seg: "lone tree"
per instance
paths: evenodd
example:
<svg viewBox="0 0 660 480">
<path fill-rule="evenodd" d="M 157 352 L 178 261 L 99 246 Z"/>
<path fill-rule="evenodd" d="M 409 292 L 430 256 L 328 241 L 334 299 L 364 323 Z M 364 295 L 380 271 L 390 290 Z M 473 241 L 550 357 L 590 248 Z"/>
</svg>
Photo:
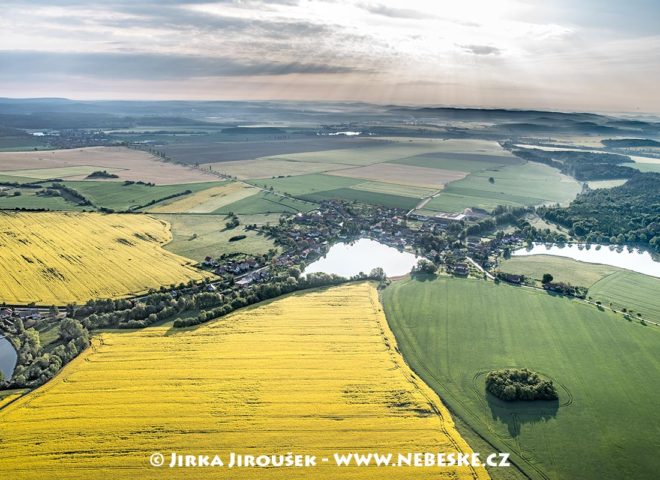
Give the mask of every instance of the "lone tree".
<svg viewBox="0 0 660 480">
<path fill-rule="evenodd" d="M 494 177 L 489 177 L 489 180 L 488 178 L 489 183 L 494 184 L 495 182 L 495 181 Z"/>
<path fill-rule="evenodd" d="M 553 275 L 549 274 L 550 273 L 545 273 L 544 275 L 543 273 L 542 282 L 543 284 L 547 284 L 553 281 L 554 278 Z"/>
<path fill-rule="evenodd" d="M 526 401 L 539 400 L 558 400 L 557 390 L 552 381 L 542 379 L 538 374 L 525 368 L 526 369 L 508 369 L 492 371 L 486 376 L 486 390 L 501 400 L 509 401 L 522 400 Z"/>
</svg>

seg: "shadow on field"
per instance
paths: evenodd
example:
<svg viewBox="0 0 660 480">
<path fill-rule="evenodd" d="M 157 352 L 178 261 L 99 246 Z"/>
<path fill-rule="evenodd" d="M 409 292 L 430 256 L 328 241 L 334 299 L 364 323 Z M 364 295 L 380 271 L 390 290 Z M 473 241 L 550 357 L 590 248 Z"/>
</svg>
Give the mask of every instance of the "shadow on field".
<svg viewBox="0 0 660 480">
<path fill-rule="evenodd" d="M 417 281 L 425 282 L 428 281 L 433 281 L 438 278 L 436 274 L 420 273 L 413 273 L 415 274 L 411 274 L 411 278 Z"/>
<path fill-rule="evenodd" d="M 558 400 L 550 401 L 520 401 L 508 402 L 500 400 L 486 392 L 486 399 L 491 411 L 493 421 L 500 421 L 508 426 L 508 431 L 512 438 L 516 438 L 520 434 L 522 425 L 548 421 L 556 417 L 560 404 Z"/>
</svg>

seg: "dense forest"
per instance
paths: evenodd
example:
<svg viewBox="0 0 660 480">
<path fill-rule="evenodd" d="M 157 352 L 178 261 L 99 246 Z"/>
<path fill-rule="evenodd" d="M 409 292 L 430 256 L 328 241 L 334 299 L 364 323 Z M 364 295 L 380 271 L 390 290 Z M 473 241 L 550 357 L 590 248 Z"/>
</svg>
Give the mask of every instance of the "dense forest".
<svg viewBox="0 0 660 480">
<path fill-rule="evenodd" d="M 633 162 L 628 156 L 617 154 L 574 151 L 546 151 L 538 149 L 529 149 L 513 148 L 512 153 L 522 159 L 542 163 L 558 169 L 564 174 L 572 176 L 580 181 L 611 179 L 629 178 L 635 175 L 638 170 L 620 164 Z"/>
<path fill-rule="evenodd" d="M 660 173 L 637 173 L 622 186 L 609 189 L 590 190 L 580 195 L 567 208 L 553 207 L 542 207 L 537 212 L 546 219 L 559 224 L 569 229 L 572 235 L 584 241 L 598 243 L 622 244 L 647 246 L 656 252 L 660 252 Z"/>
<path fill-rule="evenodd" d="M 608 147 L 619 148 L 652 147 L 660 147 L 660 142 L 654 140 L 648 139 L 606 139 L 601 141 L 602 144 Z"/>
</svg>

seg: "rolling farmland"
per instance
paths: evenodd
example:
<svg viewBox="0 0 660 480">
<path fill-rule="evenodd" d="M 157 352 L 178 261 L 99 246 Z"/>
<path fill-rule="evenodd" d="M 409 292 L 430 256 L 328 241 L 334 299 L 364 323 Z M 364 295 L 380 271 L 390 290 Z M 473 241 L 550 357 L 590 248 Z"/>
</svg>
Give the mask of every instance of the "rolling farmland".
<svg viewBox="0 0 660 480">
<path fill-rule="evenodd" d="M 466 172 L 408 165 L 401 165 L 391 163 L 387 164 L 378 164 L 332 172 L 333 175 L 405 185 L 410 185 L 414 187 L 422 187 L 439 189 L 444 185 L 450 182 L 462 179 L 468 174 Z"/>
<path fill-rule="evenodd" d="M 305 195 L 318 192 L 341 188 L 346 188 L 361 183 L 363 180 L 349 178 L 339 177 L 331 175 L 314 174 L 304 175 L 281 178 L 253 180 L 249 183 L 265 188 L 273 188 L 277 191 L 287 193 L 294 196 Z"/>
<path fill-rule="evenodd" d="M 524 470 L 534 478 L 574 478 L 578 464 L 580 479 L 654 478 L 660 464 L 656 454 L 660 413 L 657 408 L 660 384 L 649 380 L 660 375 L 660 361 L 657 355 L 660 329 L 626 321 L 623 317 L 568 298 L 555 297 L 543 292 L 478 280 L 467 280 L 444 277 L 425 281 L 408 280 L 394 283 L 382 293 L 385 312 L 407 362 L 441 396 L 448 407 L 482 436 L 502 450 L 514 453 Z M 559 388 L 559 402 L 507 403 L 486 395 L 484 388 L 484 372 L 505 367 L 527 367 L 552 379 Z M 588 441 L 577 441 L 585 432 L 589 432 Z"/>
<path fill-rule="evenodd" d="M 617 267 L 599 264 L 579 262 L 569 258 L 547 255 L 531 255 L 527 256 L 517 256 L 502 260 L 498 268 L 504 272 L 515 274 L 521 274 L 540 281 L 545 273 L 549 273 L 554 276 L 554 281 L 568 283 L 589 288 L 595 283 L 605 277 L 621 270 Z"/>
<path fill-rule="evenodd" d="M 247 230 L 243 227 L 248 224 L 255 224 L 262 225 L 269 222 L 274 224 L 278 222 L 279 214 L 240 216 L 241 225 L 233 229 L 225 230 L 225 224 L 227 220 L 225 215 L 199 214 L 158 214 L 154 217 L 167 221 L 171 226 L 172 240 L 164 245 L 165 249 L 179 255 L 201 262 L 211 253 L 218 252 L 226 254 L 234 253 L 263 254 L 276 247 L 271 240 L 253 230 Z M 238 235 L 246 235 L 244 239 L 230 242 L 229 239 Z"/>
<path fill-rule="evenodd" d="M 293 213 L 310 211 L 316 208 L 316 204 L 294 198 L 285 197 L 281 195 L 262 191 L 256 194 L 229 204 L 223 206 L 215 210 L 214 213 L 221 214 L 226 214 L 231 212 L 244 215 L 279 213 Z"/>
<path fill-rule="evenodd" d="M 495 142 L 476 140 L 442 140 L 399 137 L 389 137 L 378 140 L 372 140 L 359 148 L 290 154 L 277 156 L 270 158 L 280 158 L 295 161 L 362 166 L 386 162 L 397 163 L 403 159 L 423 155 L 445 155 L 450 156 L 456 153 L 475 153 L 492 157 L 514 158 L 510 153 L 504 150 Z"/>
<path fill-rule="evenodd" d="M 642 314 L 643 317 L 660 323 L 660 279 L 624 270 L 619 271 L 596 282 L 589 290 L 589 295 L 606 305 L 610 303 L 617 309 L 625 308 Z"/>
<path fill-rule="evenodd" d="M 296 155 L 304 151 L 303 155 L 312 155 L 316 152 L 327 151 L 331 149 L 346 150 L 360 149 L 364 147 L 370 147 L 383 142 L 369 138 L 300 136 L 283 139 L 273 139 L 271 135 L 251 135 L 247 136 L 239 135 L 221 135 L 214 138 L 191 139 L 193 141 L 168 144 L 160 148 L 168 155 L 178 161 L 188 164 L 204 164 L 253 159 L 268 156 L 281 155 L 285 156 Z M 223 168 L 219 165 L 218 170 Z"/>
<path fill-rule="evenodd" d="M 148 210 L 155 213 L 212 213 L 222 207 L 259 193 L 259 189 L 250 187 L 238 182 L 234 182 L 229 184 L 208 188 L 191 195 L 172 201 L 165 201 Z"/>
<path fill-rule="evenodd" d="M 388 138 L 389 143 L 355 149 L 333 150 L 284 155 L 254 160 L 250 167 L 255 172 L 240 171 L 238 175 L 251 176 L 251 183 L 311 201 L 337 198 L 406 209 L 414 208 L 416 204 L 406 199 L 429 197 L 440 190 L 444 190 L 426 204 L 422 213 L 433 215 L 438 212 L 457 212 L 469 207 L 476 207 L 491 210 L 498 205 L 527 206 L 549 203 L 564 203 L 574 199 L 580 189 L 579 183 L 545 165 L 524 162 L 503 149 L 496 142 L 476 140 L 428 140 L 405 138 Z M 285 172 L 278 173 L 265 167 L 275 178 L 268 178 L 259 171 L 260 163 L 277 161 L 286 163 Z M 313 172 L 313 164 L 319 164 L 318 170 Z M 336 165 L 345 165 L 344 169 L 336 169 Z M 296 170 L 296 162 L 301 164 L 300 170 Z"/>
<path fill-rule="evenodd" d="M 572 284 L 589 288 L 589 296 L 595 301 L 599 301 L 608 307 L 611 302 L 613 308 L 620 311 L 625 308 L 636 313 L 641 313 L 642 317 L 660 323 L 660 298 L 656 292 L 660 292 L 660 279 L 632 271 L 612 266 L 606 265 L 582 262 L 567 258 L 545 255 L 534 255 L 514 257 L 501 261 L 499 269 L 504 272 L 523 275 L 540 281 L 544 273 L 549 273 L 553 275 L 554 281 Z"/>
<path fill-rule="evenodd" d="M 145 207 L 174 195 L 190 195 L 184 192 L 194 193 L 223 184 L 221 182 L 215 182 L 163 185 L 147 185 L 135 183 L 126 185 L 122 182 L 92 181 L 78 181 L 72 182 L 66 181 L 64 184 L 80 193 L 98 207 L 103 207 L 120 211 Z"/>
<path fill-rule="evenodd" d="M 391 208 L 410 209 L 416 206 L 419 202 L 418 198 L 409 196 L 393 195 L 378 192 L 356 189 L 358 188 L 341 188 L 337 189 L 324 191 L 303 195 L 299 198 L 309 201 L 318 202 L 325 200 L 340 199 L 376 205 L 380 205 Z"/>
<path fill-rule="evenodd" d="M 382 312 L 374 286 L 364 283 L 294 295 L 239 312 L 199 328 L 171 333 L 166 326 L 124 333 L 104 333 L 93 339 L 93 346 L 66 367 L 52 382 L 1 410 L 3 454 L 0 458 L 0 474 L 22 479 L 55 478 L 66 480 L 92 475 L 100 479 L 163 478 L 164 471 L 149 466 L 148 459 L 153 452 L 192 452 L 225 456 L 232 451 L 248 454 L 284 454 L 292 452 L 331 457 L 334 452 L 471 452 L 469 447 L 456 431 L 449 413 L 435 394 L 411 372 L 398 353 L 395 341 Z M 483 468 L 455 467 L 436 469 L 418 468 L 338 467 L 320 462 L 313 469 L 237 468 L 230 471 L 233 479 L 305 478 L 332 479 L 366 478 L 401 479 L 419 478 L 488 479 Z M 224 469 L 197 469 L 194 478 L 218 478 Z M 167 478 L 191 478 L 189 469 L 167 469 Z"/>
<path fill-rule="evenodd" d="M 86 148 L 40 151 L 14 152 L 0 152 L 0 173 L 21 176 L 34 176 L 38 178 L 66 178 L 72 180 L 83 180 L 91 171 L 104 170 L 117 174 L 120 180 L 151 182 L 161 185 L 185 183 L 207 182 L 214 179 L 214 175 L 180 165 L 161 161 L 147 152 L 121 147 L 90 147 Z"/>
<path fill-rule="evenodd" d="M 267 178 L 290 175 L 304 175 L 342 169 L 346 167 L 340 164 L 308 162 L 289 160 L 285 158 L 266 158 L 206 164 L 202 168 L 208 168 L 219 173 L 236 177 L 239 179 L 256 179 Z"/>
<path fill-rule="evenodd" d="M 429 210 L 450 212 L 462 210 L 469 207 L 476 207 L 492 211 L 497 205 L 528 206 L 549 203 L 566 203 L 574 199 L 580 191 L 579 183 L 567 176 L 560 174 L 557 170 L 545 165 L 534 163 L 528 163 L 521 165 L 511 165 L 492 170 L 480 171 L 469 175 L 464 179 L 448 184 L 441 194 L 431 200 L 425 208 Z M 492 176 L 493 182 L 488 181 Z"/>
<path fill-rule="evenodd" d="M 491 169 L 507 165 L 518 165 L 524 162 L 516 157 L 509 157 L 500 155 L 467 153 L 455 152 L 441 152 L 439 153 L 423 154 L 396 160 L 391 162 L 397 164 L 414 166 L 418 167 L 431 168 L 469 172 Z"/>
<path fill-rule="evenodd" d="M 167 223 L 142 215 L 104 215 L 93 213 L 0 213 L 0 261 L 3 266 L 3 275 L 0 279 L 0 301 L 15 304 L 36 303 L 42 305 L 62 305 L 74 302 L 84 302 L 93 298 L 115 298 L 139 293 L 164 285 L 203 279 L 207 274 L 192 267 L 187 260 L 164 250 L 161 245 L 171 239 Z"/>
<path fill-rule="evenodd" d="M 414 207 L 422 196 L 429 195 L 436 191 L 432 189 L 391 183 L 367 181 L 362 179 L 338 176 L 330 174 L 313 174 L 281 178 L 256 180 L 250 182 L 264 188 L 272 188 L 276 191 L 283 192 L 298 198 L 313 202 L 337 198 L 347 200 L 408 209 Z"/>
</svg>

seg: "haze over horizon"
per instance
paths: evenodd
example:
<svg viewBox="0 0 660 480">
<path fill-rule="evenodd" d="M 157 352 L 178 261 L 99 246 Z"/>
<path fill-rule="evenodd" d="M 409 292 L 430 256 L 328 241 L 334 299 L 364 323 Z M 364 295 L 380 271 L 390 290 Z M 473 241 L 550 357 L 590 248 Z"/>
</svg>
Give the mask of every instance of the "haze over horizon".
<svg viewBox="0 0 660 480">
<path fill-rule="evenodd" d="M 11 0 L 4 2 L 0 28 L 0 97 L 62 97 L 76 99 L 357 101 L 380 104 L 435 105 L 496 108 L 526 108 L 577 111 L 660 113 L 660 95 L 656 94 L 660 71 L 660 6 L 652 0 L 633 0 L 625 2 L 586 0 L 543 2 L 536 0 L 467 0 L 460 2 L 421 0 L 391 1 L 297 0 L 229 0 L 210 2 L 190 0 L 141 1 L 113 0 L 99 4 L 78 0 L 33 1 Z"/>
</svg>

